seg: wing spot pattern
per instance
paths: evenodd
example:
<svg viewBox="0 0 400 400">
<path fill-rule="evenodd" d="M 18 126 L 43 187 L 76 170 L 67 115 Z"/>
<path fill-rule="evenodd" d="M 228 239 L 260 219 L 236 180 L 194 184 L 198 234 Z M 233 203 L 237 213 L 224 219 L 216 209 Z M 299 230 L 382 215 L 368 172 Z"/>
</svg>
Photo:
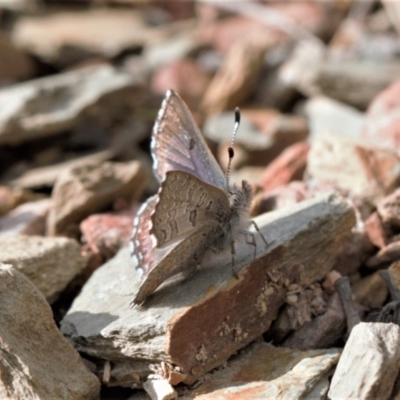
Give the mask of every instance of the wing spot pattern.
<svg viewBox="0 0 400 400">
<path fill-rule="evenodd" d="M 197 214 L 197 210 L 193 210 L 190 212 L 189 219 L 189 220 L 192 226 L 195 227 L 196 225 Z"/>
</svg>

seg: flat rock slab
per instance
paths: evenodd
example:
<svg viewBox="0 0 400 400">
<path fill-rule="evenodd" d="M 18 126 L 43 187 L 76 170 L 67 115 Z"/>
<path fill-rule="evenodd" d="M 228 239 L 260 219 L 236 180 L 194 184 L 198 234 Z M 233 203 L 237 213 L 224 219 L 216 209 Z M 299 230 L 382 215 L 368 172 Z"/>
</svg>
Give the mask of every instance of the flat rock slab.
<svg viewBox="0 0 400 400">
<path fill-rule="evenodd" d="M 324 399 L 329 387 L 329 376 L 333 373 L 333 369 L 339 359 L 340 353 L 339 349 L 316 350 L 304 352 L 283 348 L 278 348 L 265 343 L 259 343 L 243 350 L 243 353 L 229 361 L 227 367 L 208 375 L 206 381 L 189 394 L 181 398 L 185 400 L 213 400 L 236 399 L 256 400 L 265 399 Z"/>
<path fill-rule="evenodd" d="M 182 375 L 184 382 L 191 383 L 204 373 L 222 364 L 234 353 L 267 331 L 284 303 L 289 284 L 305 285 L 323 278 L 332 267 L 355 222 L 354 213 L 346 201 L 334 195 L 327 195 L 301 203 L 290 209 L 265 214 L 256 220 L 260 228 L 270 245 L 265 251 L 261 238 L 256 234 L 259 257 L 253 261 L 253 250 L 245 243 L 239 243 L 236 256 L 239 279 L 232 276 L 230 251 L 216 255 L 189 280 L 183 284 L 177 282 L 164 284 L 146 302 L 143 308 L 133 310 L 129 308 L 129 303 L 140 282 L 127 249 L 121 250 L 116 257 L 95 272 L 77 297 L 61 324 L 62 332 L 71 339 L 78 350 L 102 360 L 111 360 L 113 366 L 108 384 L 131 385 L 138 384 L 151 373 L 150 364 L 168 363 L 171 370 Z M 101 375 L 104 362 L 99 360 L 98 367 Z"/>
<path fill-rule="evenodd" d="M 139 84 L 133 76 L 120 72 L 108 65 L 86 67 L 68 72 L 26 82 L 6 88 L 0 90 L 0 144 L 17 144 L 29 140 L 62 133 L 81 124 L 87 124 L 89 119 L 92 125 L 97 124 L 107 128 L 117 115 L 121 116 L 121 109 L 123 109 L 123 116 L 126 116 L 128 110 L 123 107 L 133 107 L 137 102 Z"/>
<path fill-rule="evenodd" d="M 5 400 L 22 399 L 43 400 L 47 399 L 78 400 L 94 400 L 99 398 L 100 385 L 98 380 L 84 365 L 79 355 L 62 335 L 55 324 L 51 308 L 39 290 L 21 273 L 10 265 L 0 264 L 0 399 Z"/>
<path fill-rule="evenodd" d="M 328 396 L 331 400 L 340 399 L 386 399 L 393 398 L 394 394 L 398 398 L 399 393 L 393 393 L 394 386 L 399 372 L 400 364 L 400 349 L 399 345 L 400 337 L 400 326 L 390 323 L 360 323 L 353 328 L 345 347 L 332 380 Z"/>
<path fill-rule="evenodd" d="M 54 302 L 72 279 L 86 267 L 86 260 L 81 254 L 80 245 L 73 239 L 58 237 L 51 238 L 36 236 L 14 235 L 3 235 L 0 240 L 0 262 L 6 263 L 12 265 L 30 279 L 33 284 L 38 288 L 50 303 Z"/>
</svg>

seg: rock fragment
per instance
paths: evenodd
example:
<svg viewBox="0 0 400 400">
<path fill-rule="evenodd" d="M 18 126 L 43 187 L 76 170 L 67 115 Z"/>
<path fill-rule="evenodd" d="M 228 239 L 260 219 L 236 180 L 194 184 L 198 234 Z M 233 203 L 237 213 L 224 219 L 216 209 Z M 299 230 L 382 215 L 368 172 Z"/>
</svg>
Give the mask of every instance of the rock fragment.
<svg viewBox="0 0 400 400">
<path fill-rule="evenodd" d="M 400 349 L 398 345 L 400 338 L 400 327 L 394 324 L 376 323 L 360 323 L 354 327 L 346 344 L 333 377 L 328 395 L 331 400 L 349 398 L 360 399 L 374 399 L 378 398 L 383 400 L 391 398 L 394 385 L 399 372 L 400 362 Z"/>
<path fill-rule="evenodd" d="M 59 331 L 53 318 L 52 310 L 39 290 L 21 273 L 10 265 L 0 264 L 0 393 L 0 398 L 5 400 L 20 399 L 32 399 L 95 400 L 99 398 L 100 384 L 97 378 L 87 369 L 79 355 L 62 335 Z"/>
<path fill-rule="evenodd" d="M 35 286 L 41 291 L 49 303 L 54 302 L 72 279 L 85 268 L 86 262 L 80 251 L 80 246 L 75 240 L 66 238 L 49 238 L 37 236 L 11 235 L 3 235 L 0 240 L 0 262 L 6 263 L 12 265 L 30 279 Z"/>
<path fill-rule="evenodd" d="M 62 322 L 62 332 L 71 339 L 78 350 L 99 359 L 112 361 L 111 380 L 113 384 L 130 385 L 144 379 L 151 374 L 150 365 L 159 365 L 163 362 L 179 368 L 179 372 L 186 375 L 184 383 L 192 383 L 207 371 L 224 363 L 231 355 L 258 337 L 269 328 L 284 303 L 291 284 L 306 285 L 323 278 L 333 265 L 338 253 L 349 236 L 354 222 L 354 212 L 345 201 L 333 195 L 306 201 L 289 209 L 263 215 L 256 220 L 270 246 L 266 251 L 261 239 L 256 235 L 259 258 L 253 261 L 253 252 L 244 241 L 238 245 L 236 257 L 239 279 L 232 277 L 230 252 L 214 254 L 192 278 L 183 284 L 174 281 L 163 285 L 147 300 L 142 309 L 129 309 L 129 301 L 140 283 L 127 249 L 120 251 L 116 257 L 94 272 Z M 102 360 L 97 365 L 102 370 Z"/>
</svg>

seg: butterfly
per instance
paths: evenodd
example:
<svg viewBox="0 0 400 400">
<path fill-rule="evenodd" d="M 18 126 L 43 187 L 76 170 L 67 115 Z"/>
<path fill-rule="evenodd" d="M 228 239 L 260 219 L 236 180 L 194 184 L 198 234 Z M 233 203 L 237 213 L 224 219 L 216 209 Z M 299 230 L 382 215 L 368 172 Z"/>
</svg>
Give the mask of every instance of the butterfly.
<svg viewBox="0 0 400 400">
<path fill-rule="evenodd" d="M 229 174 L 225 177 L 220 167 L 210 151 L 187 106 L 177 93 L 169 89 L 166 94 L 153 129 L 151 147 L 154 174 L 160 183 L 159 192 L 147 200 L 139 210 L 134 220 L 132 237 L 130 243 L 132 256 L 136 261 L 137 269 L 141 274 L 142 282 L 132 301 L 130 306 L 139 306 L 166 280 L 180 272 L 185 280 L 193 275 L 207 252 L 221 250 L 231 246 L 233 272 L 235 259 L 235 243 L 239 236 L 245 234 L 254 248 L 254 257 L 256 253 L 256 243 L 253 235 L 248 229 L 253 223 L 267 246 L 267 243 L 255 223 L 248 218 L 252 192 L 250 185 L 244 180 L 241 187 L 228 185 Z M 240 115 L 237 109 L 235 128 L 239 125 Z M 231 157 L 234 151 L 230 147 Z"/>
</svg>

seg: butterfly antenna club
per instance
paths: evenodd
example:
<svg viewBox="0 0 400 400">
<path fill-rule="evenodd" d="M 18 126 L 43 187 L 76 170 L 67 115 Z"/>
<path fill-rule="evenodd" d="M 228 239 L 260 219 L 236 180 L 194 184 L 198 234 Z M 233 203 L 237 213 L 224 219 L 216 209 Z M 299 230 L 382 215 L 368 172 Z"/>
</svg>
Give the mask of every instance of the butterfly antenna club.
<svg viewBox="0 0 400 400">
<path fill-rule="evenodd" d="M 230 147 L 229 145 L 228 150 L 229 160 L 227 170 L 226 181 L 227 187 L 229 187 L 229 183 L 231 170 L 231 166 L 232 160 L 234 156 L 234 147 L 233 149 L 235 139 L 240 123 L 240 110 L 237 106 L 235 109 L 235 122 Z"/>
</svg>

